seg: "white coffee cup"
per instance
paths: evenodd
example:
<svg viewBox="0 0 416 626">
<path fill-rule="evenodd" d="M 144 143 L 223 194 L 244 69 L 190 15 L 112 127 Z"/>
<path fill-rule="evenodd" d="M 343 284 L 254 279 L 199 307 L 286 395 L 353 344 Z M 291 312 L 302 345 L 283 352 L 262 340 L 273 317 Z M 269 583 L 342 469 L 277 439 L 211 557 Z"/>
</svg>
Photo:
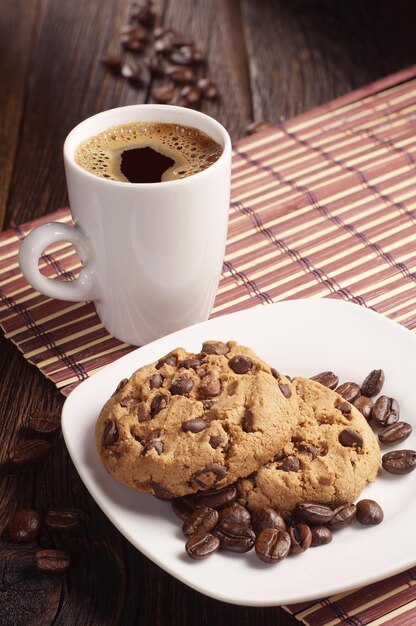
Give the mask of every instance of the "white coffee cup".
<svg viewBox="0 0 416 626">
<path fill-rule="evenodd" d="M 227 131 L 214 119 L 197 111 L 174 106 L 145 104 L 122 107 L 102 112 L 82 122 L 69 133 L 64 145 L 64 159 L 70 206 L 75 226 L 58 223 L 49 223 L 35 228 L 24 240 L 20 248 L 19 261 L 22 272 L 31 285 L 46 296 L 71 301 L 93 300 L 98 314 L 106 329 L 121 340 L 138 346 L 174 331 L 207 319 L 211 310 L 218 285 L 225 248 L 229 208 L 231 168 L 231 142 Z M 155 121 L 192 126 L 206 133 L 223 147 L 223 152 L 219 159 L 205 170 L 186 178 L 158 183 L 125 183 L 98 177 L 80 167 L 74 160 L 75 150 L 82 141 L 114 126 L 139 121 Z M 79 277 L 70 283 L 48 278 L 39 272 L 38 261 L 46 247 L 57 242 L 71 242 L 84 264 Z"/>
</svg>

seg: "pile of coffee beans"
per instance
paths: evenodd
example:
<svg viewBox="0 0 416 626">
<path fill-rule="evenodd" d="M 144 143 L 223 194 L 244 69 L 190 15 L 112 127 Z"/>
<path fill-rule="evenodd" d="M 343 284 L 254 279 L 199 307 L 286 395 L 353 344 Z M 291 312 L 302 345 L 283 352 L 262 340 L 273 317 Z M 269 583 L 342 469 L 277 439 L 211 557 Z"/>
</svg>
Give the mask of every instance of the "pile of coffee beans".
<svg viewBox="0 0 416 626">
<path fill-rule="evenodd" d="M 139 3 L 135 2 L 131 6 L 128 22 L 121 32 L 120 43 L 122 50 L 121 54 L 105 56 L 102 61 L 106 68 L 115 75 L 128 80 L 131 85 L 140 88 L 148 88 L 157 77 L 159 85 L 151 87 L 150 94 L 154 102 L 190 107 L 195 107 L 204 99 L 213 100 L 218 97 L 217 85 L 206 76 L 206 60 L 203 54 L 193 41 L 189 41 L 174 30 L 159 26 L 160 17 L 156 13 L 151 0 L 146 0 Z"/>
</svg>

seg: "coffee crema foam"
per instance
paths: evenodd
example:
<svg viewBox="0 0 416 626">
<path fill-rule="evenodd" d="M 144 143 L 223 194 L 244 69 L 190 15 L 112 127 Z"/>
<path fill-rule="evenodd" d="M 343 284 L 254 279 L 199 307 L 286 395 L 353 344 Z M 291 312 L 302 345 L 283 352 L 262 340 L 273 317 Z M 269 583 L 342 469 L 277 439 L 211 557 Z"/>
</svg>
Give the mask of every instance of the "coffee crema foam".
<svg viewBox="0 0 416 626">
<path fill-rule="evenodd" d="M 89 172 L 97 176 L 116 181 L 130 183 L 120 169 L 123 152 L 137 148 L 150 148 L 169 158 L 174 160 L 174 164 L 165 171 L 161 178 L 161 182 L 185 178 L 202 171 L 218 160 L 223 151 L 222 147 L 208 135 L 195 128 L 178 124 L 155 122 L 138 122 L 111 127 L 100 133 L 83 141 L 75 151 L 75 162 Z"/>
</svg>

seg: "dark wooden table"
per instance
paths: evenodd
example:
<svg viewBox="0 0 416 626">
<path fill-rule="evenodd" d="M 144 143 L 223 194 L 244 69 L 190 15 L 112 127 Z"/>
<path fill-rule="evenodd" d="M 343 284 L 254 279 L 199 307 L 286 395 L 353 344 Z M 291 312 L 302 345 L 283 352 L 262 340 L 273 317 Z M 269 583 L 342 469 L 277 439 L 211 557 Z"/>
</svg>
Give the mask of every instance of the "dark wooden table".
<svg viewBox="0 0 416 626">
<path fill-rule="evenodd" d="M 413 1 L 353 0 L 346 2 L 321 0 L 160 0 L 155 3 L 163 23 L 196 41 L 207 54 L 211 77 L 218 82 L 222 98 L 218 102 L 204 104 L 203 110 L 219 119 L 229 130 L 234 140 L 243 136 L 246 125 L 254 119 L 278 120 L 279 116 L 290 117 L 348 91 L 415 62 L 414 32 L 416 11 Z M 103 54 L 117 51 L 119 30 L 125 22 L 130 5 L 124 0 L 86 0 L 77 4 L 70 0 L 0 0 L 0 227 L 29 220 L 67 204 L 61 149 L 65 136 L 80 120 L 105 108 L 148 101 L 148 89 L 137 90 L 106 73 L 99 61 Z M 87 515 L 82 530 L 66 539 L 44 533 L 41 544 L 69 549 L 74 560 L 70 571 L 62 577 L 35 576 L 31 563 L 32 546 L 14 546 L 6 541 L 0 544 L 0 624 L 4 626 L 64 624 L 86 626 L 91 624 L 190 625 L 198 624 L 285 625 L 298 623 L 279 608 L 246 608 L 224 604 L 200 595 L 169 576 L 131 547 L 102 514 L 84 488 L 68 456 L 61 436 L 47 459 L 34 468 L 0 476 L 0 529 L 4 529 L 13 510 L 32 507 L 42 512 L 53 506 L 70 506 L 83 509 Z M 27 364 L 12 344 L 0 337 L 0 460 L 5 461 L 9 449 L 25 428 L 29 411 L 36 409 L 60 410 L 64 399 L 34 367 Z"/>
</svg>

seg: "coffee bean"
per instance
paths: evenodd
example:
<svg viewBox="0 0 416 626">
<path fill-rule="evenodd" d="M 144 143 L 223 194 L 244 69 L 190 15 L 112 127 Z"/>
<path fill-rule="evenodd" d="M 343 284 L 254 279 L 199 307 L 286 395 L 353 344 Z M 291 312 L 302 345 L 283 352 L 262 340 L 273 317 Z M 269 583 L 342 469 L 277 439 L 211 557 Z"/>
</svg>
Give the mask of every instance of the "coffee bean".
<svg viewBox="0 0 416 626">
<path fill-rule="evenodd" d="M 177 516 L 183 521 L 185 521 L 192 514 L 195 509 L 193 501 L 190 497 L 184 496 L 185 497 L 176 498 L 171 502 L 172 509 Z"/>
<path fill-rule="evenodd" d="M 310 547 L 312 540 L 312 534 L 311 530 L 307 524 L 300 523 L 290 527 L 288 530 L 291 542 L 290 552 L 294 554 L 298 554 L 304 551 Z"/>
<path fill-rule="evenodd" d="M 316 547 L 327 544 L 331 542 L 333 538 L 332 533 L 326 526 L 320 525 L 322 526 L 316 526 L 311 529 L 312 535 L 311 547 Z"/>
<path fill-rule="evenodd" d="M 28 426 L 31 430 L 37 434 L 44 435 L 48 436 L 53 434 L 59 430 L 60 426 L 60 415 L 51 411 L 33 411 L 29 416 L 28 422 Z"/>
<path fill-rule="evenodd" d="M 255 432 L 254 423 L 254 415 L 251 409 L 246 409 L 242 419 L 242 427 L 245 432 L 250 433 Z"/>
<path fill-rule="evenodd" d="M 209 443 L 213 449 L 215 449 L 221 445 L 227 442 L 220 436 L 211 436 L 209 440 Z"/>
<path fill-rule="evenodd" d="M 50 509 L 45 517 L 45 523 L 48 528 L 55 531 L 66 532 L 72 532 L 76 530 L 80 527 L 82 518 L 81 512 L 75 509 Z"/>
<path fill-rule="evenodd" d="M 191 369 L 195 369 L 201 366 L 201 361 L 197 359 L 185 359 L 184 361 L 180 362 L 178 367 L 180 368 Z"/>
<path fill-rule="evenodd" d="M 227 550 L 239 553 L 244 553 L 250 551 L 254 546 L 256 538 L 254 532 L 248 526 L 240 524 L 225 522 L 220 522 L 213 534 L 219 539 L 221 548 Z"/>
<path fill-rule="evenodd" d="M 122 64 L 122 57 L 118 55 L 108 55 L 101 58 L 101 63 L 109 70 L 117 76 L 120 72 Z"/>
<path fill-rule="evenodd" d="M 256 535 L 258 535 L 266 529 L 266 528 L 284 531 L 286 530 L 286 526 L 283 517 L 277 512 L 273 509 L 269 507 L 264 508 L 255 510 L 251 512 L 251 519 L 252 527 Z"/>
<path fill-rule="evenodd" d="M 331 371 L 325 371 L 313 376 L 309 378 L 331 389 L 335 389 L 337 387 L 339 380 L 338 376 Z"/>
<path fill-rule="evenodd" d="M 416 451 L 412 450 L 397 450 L 386 453 L 382 457 L 382 467 L 391 474 L 402 475 L 412 472 L 416 467 Z"/>
<path fill-rule="evenodd" d="M 408 438 L 412 432 L 412 426 L 405 422 L 400 421 L 392 424 L 386 427 L 380 432 L 378 436 L 380 441 L 384 444 L 398 443 L 402 442 Z"/>
<path fill-rule="evenodd" d="M 218 96 L 218 89 L 216 84 L 206 78 L 202 78 L 197 81 L 197 86 L 202 92 L 204 97 L 209 100 L 215 100 Z"/>
<path fill-rule="evenodd" d="M 176 367 L 177 363 L 177 358 L 174 354 L 169 354 L 164 357 L 158 361 L 155 367 L 158 369 L 162 368 L 164 365 L 168 365 L 174 367 Z"/>
<path fill-rule="evenodd" d="M 139 51 L 142 46 L 141 41 L 133 37 L 127 36 L 127 37 L 122 37 L 121 42 L 126 50 L 133 52 L 135 52 Z"/>
<path fill-rule="evenodd" d="M 171 66 L 167 68 L 166 73 L 169 77 L 174 83 L 182 84 L 186 84 L 191 83 L 195 80 L 195 74 L 192 68 L 188 66 L 182 65 L 184 66 Z"/>
<path fill-rule="evenodd" d="M 230 350 L 229 346 L 226 343 L 218 341 L 207 341 L 203 343 L 201 351 L 203 354 L 216 355 L 223 355 L 227 354 Z"/>
<path fill-rule="evenodd" d="M 26 509 L 15 512 L 8 524 L 9 538 L 10 536 L 11 541 L 19 543 L 27 543 L 36 540 L 40 533 L 41 529 L 41 519 L 40 514 L 35 510 L 29 509 Z"/>
<path fill-rule="evenodd" d="M 278 562 L 285 558 L 289 553 L 291 545 L 291 539 L 289 534 L 285 531 L 280 531 L 274 528 L 266 528 L 258 536 L 255 543 L 255 550 L 258 557 L 263 561 L 269 564 L 273 564 Z"/>
<path fill-rule="evenodd" d="M 159 75 L 164 75 L 164 62 L 163 58 L 159 55 L 156 54 L 147 59 L 146 64 L 148 69 L 154 76 Z"/>
<path fill-rule="evenodd" d="M 373 406 L 373 402 L 371 398 L 363 395 L 360 395 L 355 399 L 353 403 L 356 408 L 360 411 L 367 421 L 370 421 Z"/>
<path fill-rule="evenodd" d="M 334 514 L 331 508 L 325 505 L 317 503 L 298 503 L 295 508 L 295 514 L 298 519 L 308 522 L 316 524 L 325 524 L 331 520 Z"/>
<path fill-rule="evenodd" d="M 162 485 L 155 481 L 151 481 L 150 486 L 153 492 L 153 495 L 158 499 L 166 501 L 166 500 L 171 501 L 174 497 L 172 493 L 166 488 Z"/>
<path fill-rule="evenodd" d="M 236 502 L 234 503 L 224 507 L 219 510 L 219 523 L 228 523 L 241 525 L 246 526 L 251 526 L 251 516 L 248 510 L 244 507 Z"/>
<path fill-rule="evenodd" d="M 152 21 L 154 17 L 154 13 L 152 9 L 152 4 L 151 0 L 146 2 L 139 5 L 136 4 L 130 14 L 130 19 L 141 22 L 141 23 L 148 24 Z"/>
<path fill-rule="evenodd" d="M 205 58 L 202 52 L 194 47 L 193 46 L 192 53 L 192 63 L 196 64 L 200 64 L 205 62 Z"/>
<path fill-rule="evenodd" d="M 229 367 L 237 374 L 245 374 L 249 371 L 253 364 L 252 359 L 249 357 L 242 355 L 236 355 L 229 360 Z"/>
<path fill-rule="evenodd" d="M 21 466 L 32 464 L 37 462 L 45 458 L 51 448 L 51 444 L 45 440 L 37 439 L 33 439 L 31 440 L 27 440 L 20 443 L 13 447 L 9 453 L 9 461 L 12 465 Z"/>
<path fill-rule="evenodd" d="M 169 396 L 161 394 L 157 394 L 153 399 L 150 406 L 150 415 L 153 417 L 158 414 L 161 410 L 165 409 L 169 406 L 170 400 Z"/>
<path fill-rule="evenodd" d="M 218 551 L 220 544 L 220 540 L 211 533 L 200 533 L 189 538 L 185 546 L 186 551 L 189 556 L 194 559 L 202 559 Z"/>
<path fill-rule="evenodd" d="M 70 557 L 68 553 L 64 551 L 51 549 L 43 549 L 35 551 L 34 555 L 34 560 L 36 568 L 40 571 L 47 574 L 58 574 L 62 573 L 68 569 L 70 565 Z"/>
<path fill-rule="evenodd" d="M 192 105 L 198 104 L 202 97 L 202 92 L 198 87 L 187 85 L 181 89 L 180 93 L 181 97 L 185 99 L 187 104 Z"/>
<path fill-rule="evenodd" d="M 149 385 L 150 389 L 159 389 L 162 385 L 163 379 L 161 375 L 159 374 L 155 374 L 150 377 L 149 381 Z"/>
<path fill-rule="evenodd" d="M 226 476 L 228 470 L 225 466 L 218 463 L 211 463 L 205 467 L 195 472 L 192 476 L 194 483 L 199 487 L 203 489 L 208 489 L 214 487 L 219 482 Z"/>
<path fill-rule="evenodd" d="M 350 428 L 346 428 L 340 432 L 338 439 L 341 445 L 345 447 L 349 447 L 358 448 L 362 447 L 363 443 L 363 439 L 360 433 Z"/>
<path fill-rule="evenodd" d="M 350 415 L 351 411 L 351 405 L 346 401 L 340 402 L 336 401 L 335 406 L 335 408 L 339 410 L 343 415 Z"/>
<path fill-rule="evenodd" d="M 379 394 L 383 386 L 385 380 L 385 376 L 383 370 L 379 369 L 380 370 L 372 370 L 367 376 L 361 386 L 361 393 L 362 395 L 371 397 Z"/>
<path fill-rule="evenodd" d="M 170 388 L 171 395 L 183 395 L 187 396 L 190 392 L 194 386 L 194 382 L 192 379 L 185 376 L 181 376 L 172 381 Z"/>
<path fill-rule="evenodd" d="M 187 65 L 191 64 L 194 60 L 193 56 L 193 51 L 191 46 L 183 46 L 178 50 L 174 51 L 170 56 L 170 61 L 177 65 Z"/>
<path fill-rule="evenodd" d="M 232 485 L 219 490 L 217 490 L 210 492 L 206 492 L 197 494 L 195 500 L 196 506 L 204 506 L 211 507 L 217 509 L 225 506 L 230 504 L 235 501 L 237 494 L 236 488 Z"/>
<path fill-rule="evenodd" d="M 334 390 L 338 393 L 348 402 L 353 402 L 360 394 L 360 387 L 357 383 L 351 382 L 347 382 L 342 384 Z"/>
<path fill-rule="evenodd" d="M 334 509 L 334 514 L 332 518 L 328 523 L 328 527 L 332 530 L 338 529 L 348 525 L 356 518 L 357 508 L 355 504 L 346 503 L 346 504 L 341 505 Z"/>
<path fill-rule="evenodd" d="M 381 427 L 388 426 L 395 423 L 399 420 L 400 412 L 398 403 L 395 399 L 382 395 L 376 401 L 372 409 L 371 416 L 375 424 Z"/>
<path fill-rule="evenodd" d="M 163 442 L 159 440 L 150 440 L 144 447 L 142 451 L 142 456 L 146 456 L 148 454 L 153 450 L 155 450 L 158 455 L 159 455 L 163 452 L 164 448 Z"/>
<path fill-rule="evenodd" d="M 201 418 L 193 418 L 195 419 L 188 420 L 182 423 L 182 430 L 185 432 L 190 432 L 195 434 L 207 428 L 208 428 L 209 424 L 205 420 Z"/>
<path fill-rule="evenodd" d="M 125 78 L 129 80 L 132 84 L 140 86 L 142 85 L 142 76 L 143 70 L 141 66 L 137 65 L 128 64 L 124 64 L 121 69 L 121 75 Z"/>
<path fill-rule="evenodd" d="M 211 373 L 207 373 L 202 379 L 201 384 L 198 391 L 201 396 L 210 397 L 215 397 L 220 394 L 221 390 L 221 385 L 220 381 L 215 374 Z"/>
<path fill-rule="evenodd" d="M 287 472 L 298 472 L 300 469 L 300 463 L 298 458 L 293 456 L 292 456 L 285 458 L 279 467 L 280 470 Z"/>
<path fill-rule="evenodd" d="M 209 532 L 215 528 L 219 519 L 219 515 L 216 509 L 203 506 L 205 507 L 198 507 L 184 522 L 182 528 L 183 534 L 188 537 L 201 533 Z"/>
<path fill-rule="evenodd" d="M 279 388 L 284 397 L 288 399 L 289 398 L 292 396 L 292 392 L 288 384 L 283 383 L 279 383 Z"/>
<path fill-rule="evenodd" d="M 357 515 L 356 517 L 358 522 L 364 525 L 377 525 L 381 523 L 384 518 L 384 514 L 382 509 L 378 503 L 373 500 L 365 499 L 358 502 L 356 506 L 357 510 Z"/>
<path fill-rule="evenodd" d="M 246 135 L 252 135 L 256 133 L 270 128 L 270 124 L 268 121 L 264 120 L 257 120 L 247 125 L 246 130 Z"/>
</svg>

